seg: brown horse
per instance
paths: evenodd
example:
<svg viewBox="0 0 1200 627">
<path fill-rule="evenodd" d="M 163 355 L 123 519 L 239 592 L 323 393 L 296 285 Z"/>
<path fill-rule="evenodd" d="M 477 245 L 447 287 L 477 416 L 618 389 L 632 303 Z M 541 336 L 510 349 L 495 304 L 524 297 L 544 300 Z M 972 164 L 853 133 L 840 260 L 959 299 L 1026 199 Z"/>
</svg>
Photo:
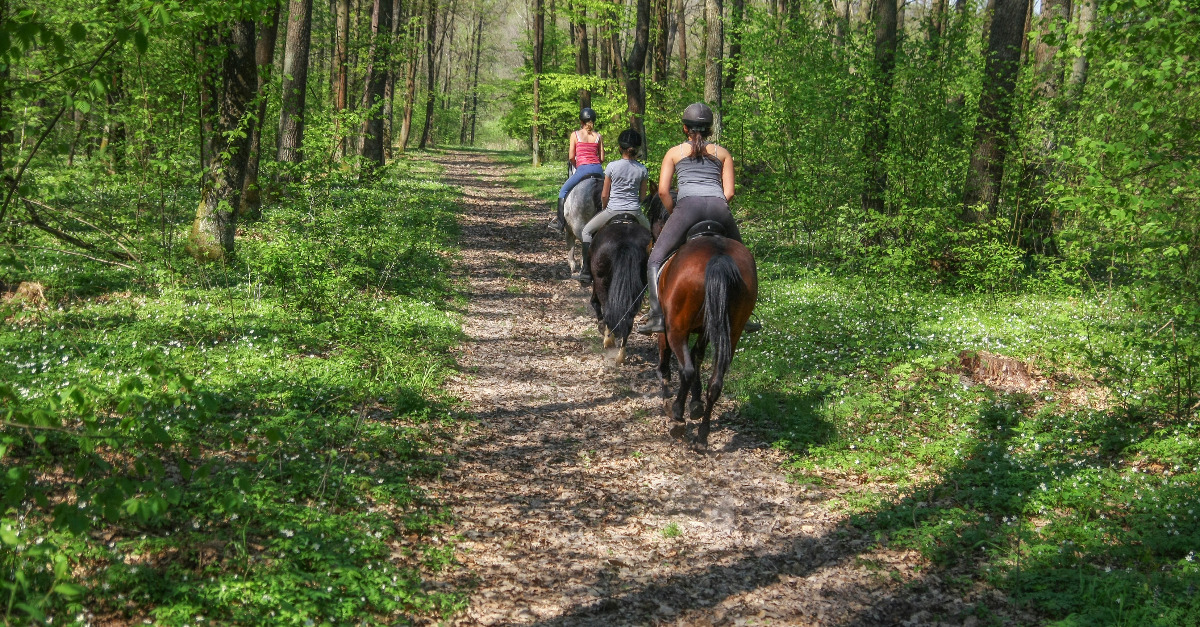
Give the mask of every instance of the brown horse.
<svg viewBox="0 0 1200 627">
<path fill-rule="evenodd" d="M 726 373 L 743 330 L 754 308 L 757 296 L 757 278 L 755 261 L 752 254 L 741 242 L 718 235 L 691 238 L 664 266 L 659 277 L 661 303 L 666 324 L 666 334 L 659 334 L 659 373 L 666 415 L 675 423 L 670 430 L 672 437 L 682 437 L 685 432 L 684 408 L 690 391 L 692 401 L 688 408 L 693 419 L 703 416 L 695 439 L 706 448 L 712 410 L 721 393 Z M 706 395 L 702 402 L 699 369 L 709 343 L 714 346 L 714 360 Z M 680 389 L 672 404 L 668 392 L 671 353 L 680 362 Z M 688 340 L 693 333 L 699 335 L 689 351 Z"/>
</svg>

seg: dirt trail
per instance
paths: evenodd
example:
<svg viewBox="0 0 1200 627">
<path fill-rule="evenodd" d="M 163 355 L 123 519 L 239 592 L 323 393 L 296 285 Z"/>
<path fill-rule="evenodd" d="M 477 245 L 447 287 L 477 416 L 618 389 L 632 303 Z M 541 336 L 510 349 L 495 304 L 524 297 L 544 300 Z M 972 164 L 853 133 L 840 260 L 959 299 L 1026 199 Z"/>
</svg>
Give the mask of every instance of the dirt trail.
<svg viewBox="0 0 1200 627">
<path fill-rule="evenodd" d="M 468 286 L 467 340 L 458 357 L 463 372 L 451 388 L 478 416 L 478 427 L 461 439 L 450 467 L 433 489 L 438 497 L 452 505 L 461 535 L 459 583 L 472 585 L 471 605 L 455 624 L 623 625 L 798 624 L 963 624 L 969 604 L 964 591 L 947 592 L 936 577 L 913 576 L 918 560 L 910 553 L 867 548 L 872 542 L 824 504 L 830 494 L 788 483 L 779 466 L 783 459 L 737 419 L 734 403 L 724 400 L 715 413 L 709 453 L 697 453 L 667 436 L 652 365 L 655 351 L 649 339 L 634 335 L 626 365 L 614 370 L 600 345 L 588 300 L 591 294 L 568 279 L 561 239 L 543 227 L 550 209 L 505 183 L 505 168 L 476 153 L 439 154 L 448 182 L 464 189 L 461 271 Z"/>
</svg>

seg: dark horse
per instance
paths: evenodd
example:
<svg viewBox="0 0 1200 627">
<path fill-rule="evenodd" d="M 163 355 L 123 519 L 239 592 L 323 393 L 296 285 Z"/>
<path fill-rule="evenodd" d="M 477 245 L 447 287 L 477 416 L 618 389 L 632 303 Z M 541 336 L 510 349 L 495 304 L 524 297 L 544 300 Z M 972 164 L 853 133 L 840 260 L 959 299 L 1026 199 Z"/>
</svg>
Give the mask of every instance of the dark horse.
<svg viewBox="0 0 1200 627">
<path fill-rule="evenodd" d="M 660 296 L 667 332 L 659 335 L 659 373 L 666 415 L 675 423 L 670 430 L 672 437 L 682 437 L 685 432 L 684 408 L 690 394 L 689 414 L 693 419 L 703 416 L 697 434 L 697 441 L 707 447 L 712 410 L 721 393 L 725 376 L 744 328 L 754 308 L 757 296 L 757 278 L 755 260 L 749 250 L 740 242 L 718 235 L 704 235 L 689 239 L 663 267 L 659 277 Z M 709 343 L 714 346 L 714 359 L 706 395 L 702 401 L 699 369 Z M 680 364 L 680 389 L 672 404 L 669 394 L 670 364 L 672 352 Z M 688 341 L 692 333 L 698 336 L 689 351 Z M 666 217 L 655 214 L 652 207 L 652 217 L 663 221 Z M 656 223 L 656 233 L 662 228 Z"/>
<path fill-rule="evenodd" d="M 651 235 L 631 217 L 617 216 L 596 232 L 592 240 L 591 268 L 593 279 L 591 304 L 595 311 L 605 348 L 620 347 L 616 359 L 617 364 L 624 363 L 626 342 L 632 330 L 634 317 L 641 307 L 645 288 L 645 278 Z"/>
</svg>

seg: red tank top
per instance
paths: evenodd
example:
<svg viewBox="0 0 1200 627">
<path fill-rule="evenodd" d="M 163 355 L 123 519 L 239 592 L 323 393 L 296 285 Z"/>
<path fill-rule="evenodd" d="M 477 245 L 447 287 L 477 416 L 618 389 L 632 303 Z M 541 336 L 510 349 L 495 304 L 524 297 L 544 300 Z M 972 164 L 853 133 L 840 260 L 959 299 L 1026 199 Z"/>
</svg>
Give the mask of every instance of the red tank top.
<svg viewBox="0 0 1200 627">
<path fill-rule="evenodd" d="M 576 133 L 576 167 L 580 166 L 600 163 L 599 150 L 599 134 L 597 134 L 598 141 L 589 143 L 581 142 L 578 130 Z"/>
</svg>

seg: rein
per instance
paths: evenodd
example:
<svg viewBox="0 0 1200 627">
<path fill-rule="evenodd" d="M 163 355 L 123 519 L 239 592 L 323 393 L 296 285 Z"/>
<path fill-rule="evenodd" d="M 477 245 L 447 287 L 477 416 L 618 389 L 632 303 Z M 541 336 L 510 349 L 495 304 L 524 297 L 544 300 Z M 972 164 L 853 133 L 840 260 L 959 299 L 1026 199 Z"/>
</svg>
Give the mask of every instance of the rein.
<svg viewBox="0 0 1200 627">
<path fill-rule="evenodd" d="M 635 311 L 640 304 L 641 297 L 645 294 L 648 288 L 648 283 L 639 294 L 635 298 L 633 304 L 630 309 L 626 312 L 618 322 L 616 326 L 620 326 L 629 315 Z"/>
</svg>

